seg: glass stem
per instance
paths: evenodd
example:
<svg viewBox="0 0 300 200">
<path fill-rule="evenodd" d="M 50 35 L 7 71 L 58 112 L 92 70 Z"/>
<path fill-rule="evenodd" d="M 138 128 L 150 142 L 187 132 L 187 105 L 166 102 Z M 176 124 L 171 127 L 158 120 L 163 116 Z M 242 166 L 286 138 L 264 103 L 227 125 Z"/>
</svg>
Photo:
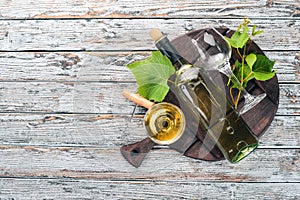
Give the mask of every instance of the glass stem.
<svg viewBox="0 0 300 200">
<path fill-rule="evenodd" d="M 240 81 L 234 74 L 231 69 L 230 64 L 228 59 L 227 61 L 226 61 L 220 66 L 218 68 L 219 71 L 224 74 L 232 81 L 234 85 L 236 85 L 241 92 L 244 97 L 251 96 L 247 91 L 242 85 Z"/>
<path fill-rule="evenodd" d="M 245 102 L 242 108 L 239 112 L 240 116 L 241 115 L 245 113 L 253 107 L 255 106 L 266 97 L 266 93 L 261 94 L 256 96 L 252 95 L 246 91 L 246 90 L 242 85 L 238 79 L 234 74 L 231 69 L 230 65 L 229 60 L 225 62 L 220 66 L 218 68 L 219 71 L 227 76 L 238 88 L 242 93 L 243 96 L 245 100 Z"/>
</svg>

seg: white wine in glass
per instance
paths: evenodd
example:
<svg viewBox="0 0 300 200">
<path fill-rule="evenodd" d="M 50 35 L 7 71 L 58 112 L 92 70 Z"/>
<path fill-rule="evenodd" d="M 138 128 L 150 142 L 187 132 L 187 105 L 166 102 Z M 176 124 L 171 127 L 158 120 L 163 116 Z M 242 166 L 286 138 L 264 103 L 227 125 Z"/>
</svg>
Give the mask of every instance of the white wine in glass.
<svg viewBox="0 0 300 200">
<path fill-rule="evenodd" d="M 149 109 L 146 113 L 144 119 L 144 124 L 147 131 L 147 134 L 155 143 L 165 145 L 171 144 L 177 141 L 182 135 L 185 129 L 185 118 L 183 113 L 178 107 L 174 105 L 169 103 L 164 102 L 156 104 Z"/>
</svg>

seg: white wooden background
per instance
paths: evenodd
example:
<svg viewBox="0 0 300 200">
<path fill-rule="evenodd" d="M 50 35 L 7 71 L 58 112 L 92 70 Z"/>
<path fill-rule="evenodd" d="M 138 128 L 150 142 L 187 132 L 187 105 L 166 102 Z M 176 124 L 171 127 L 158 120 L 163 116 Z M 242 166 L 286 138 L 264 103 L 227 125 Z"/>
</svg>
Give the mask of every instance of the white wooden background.
<svg viewBox="0 0 300 200">
<path fill-rule="evenodd" d="M 154 1 L 132 0 L 0 0 L 0 199 L 251 199 L 300 199 L 300 39 L 300 0 L 252 0 L 248 1 L 226 0 L 158 0 Z M 148 56 L 150 51 L 155 48 L 148 34 L 149 30 L 155 27 L 169 33 L 171 39 L 181 34 L 210 25 L 217 26 L 227 26 L 233 29 L 242 21 L 245 15 L 266 32 L 254 40 L 270 58 L 275 60 L 280 87 L 280 105 L 273 123 L 262 138 L 260 147 L 248 158 L 237 164 L 231 164 L 226 161 L 208 162 L 191 159 L 167 148 L 156 148 L 147 157 L 140 168 L 136 169 L 125 161 L 119 151 L 120 146 L 137 141 L 145 137 L 145 131 L 142 124 L 144 109 L 138 108 L 136 117 L 130 118 L 134 105 L 121 96 L 122 89 L 136 90 L 135 79 L 125 66 L 128 62 Z"/>
</svg>

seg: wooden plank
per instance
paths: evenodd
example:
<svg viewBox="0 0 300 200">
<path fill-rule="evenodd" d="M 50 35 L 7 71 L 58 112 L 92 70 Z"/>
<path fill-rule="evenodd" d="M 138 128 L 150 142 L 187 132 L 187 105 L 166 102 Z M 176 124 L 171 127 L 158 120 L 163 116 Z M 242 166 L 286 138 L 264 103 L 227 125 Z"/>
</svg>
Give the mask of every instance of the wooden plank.
<svg viewBox="0 0 300 200">
<path fill-rule="evenodd" d="M 31 179 L 5 178 L 0 180 L 0 187 L 2 188 L 0 196 L 1 199 L 89 199 L 162 199 L 245 199 L 246 196 L 249 199 L 296 199 L 300 197 L 299 183 L 220 183 L 193 181 L 159 181 L 145 180 L 129 181 L 107 180 L 85 180 L 63 179 L 41 179 L 35 178 Z"/>
<path fill-rule="evenodd" d="M 100 1 L 90 0 L 84 2 L 74 1 L 27 1 L 16 0 L 1 2 L 0 9 L 0 113 L 0 199 L 188 199 L 242 199 L 246 197 L 256 199 L 296 199 L 300 197 L 299 156 L 299 82 L 299 2 L 295 0 L 254 0 L 246 2 L 206 0 L 199 2 L 193 0 L 183 1 L 167 1 L 147 2 L 139 0 Z M 142 119 L 145 109 L 138 108 L 139 115 L 129 121 L 134 104 L 130 103 L 121 97 L 121 92 L 125 87 L 135 91 L 136 87 L 132 74 L 123 66 L 129 61 L 144 57 L 149 50 L 155 49 L 150 37 L 146 37 L 147 31 L 156 26 L 169 33 L 170 39 L 188 31 L 206 27 L 208 25 L 224 25 L 234 29 L 241 21 L 244 16 L 254 17 L 253 22 L 266 31 L 254 41 L 271 56 L 279 60 L 275 67 L 278 71 L 281 93 L 278 114 L 270 128 L 262 138 L 260 148 L 239 164 L 231 164 L 225 161 L 215 162 L 204 162 L 185 157 L 165 147 L 158 147 L 147 156 L 145 161 L 139 169 L 135 169 L 124 160 L 119 151 L 120 146 L 144 137 Z"/>
<path fill-rule="evenodd" d="M 272 145 L 279 146 L 283 146 L 288 145 L 295 146 L 299 146 L 300 142 L 299 134 L 300 130 L 300 124 L 299 117 L 297 116 L 292 117 L 282 116 L 276 116 L 273 121 L 269 128 L 264 135 L 260 138 L 261 146 L 274 146 Z M 289 138 L 287 141 L 285 140 Z M 282 141 L 286 141 L 285 145 L 285 142 Z"/>
<path fill-rule="evenodd" d="M 288 114 L 290 110 L 291 110 L 293 114 L 298 115 L 300 111 L 300 106 L 299 108 L 300 103 L 299 98 L 300 85 L 299 84 L 295 85 L 292 84 L 288 86 L 289 85 L 282 84 L 284 85 L 280 85 L 280 95 L 279 106 L 277 114 Z M 283 105 L 288 105 L 286 106 Z"/>
<path fill-rule="evenodd" d="M 299 2 L 296 0 L 278 0 L 266 1 L 254 0 L 245 2 L 235 1 L 216 0 L 196 1 L 192 0 L 184 1 L 169 1 L 165 0 L 155 1 L 144 1 L 140 0 L 134 1 L 130 0 L 108 1 L 98 1 L 90 0 L 82 2 L 78 1 L 53 1 L 41 0 L 37 2 L 35 1 L 28 1 L 17 0 L 13 1 L 4 1 L 0 7 L 2 19 L 13 18 L 98 18 L 96 17 L 105 18 L 134 18 L 136 17 L 151 18 L 161 17 L 166 18 L 186 18 L 195 17 L 199 18 L 208 17 L 220 18 L 229 17 L 242 17 L 246 16 L 251 17 L 295 17 L 299 16 Z"/>
<path fill-rule="evenodd" d="M 171 39 L 192 30 L 204 28 L 211 26 L 225 26 L 234 29 L 242 22 L 242 19 L 171 19 L 167 20 L 163 19 L 101 19 L 85 20 L 4 20 L 0 21 L 0 51 L 15 51 L 40 50 L 53 51 L 76 50 L 80 51 L 107 50 L 145 50 L 154 49 L 153 41 L 147 36 L 149 31 L 153 28 L 159 28 L 168 33 Z M 298 35 L 300 27 L 300 21 L 293 19 L 254 19 L 253 23 L 264 30 L 264 34 L 257 37 L 255 40 L 260 47 L 264 50 L 295 50 L 299 51 L 299 39 Z M 284 31 L 289 34 L 278 34 Z"/>
<path fill-rule="evenodd" d="M 137 115 L 132 118 L 128 115 L 123 115 L 119 116 L 113 115 L 78 115 L 65 115 L 61 114 L 49 115 L 44 115 L 28 113 L 28 114 L 4 114 L 0 116 L 1 144 L 21 145 L 36 146 L 34 145 L 41 146 L 45 145 L 50 146 L 81 146 L 105 148 L 120 147 L 125 144 L 140 140 L 146 137 L 145 130 L 143 124 L 143 115 Z"/>
<path fill-rule="evenodd" d="M 186 157 L 173 150 L 165 149 L 158 149 L 149 153 L 142 164 L 138 169 L 130 165 L 122 156 L 118 147 L 109 149 L 93 148 L 78 148 L 60 147 L 56 148 L 29 146 L 17 147 L 19 146 L 1 146 L 0 157 L 1 155 L 0 168 L 0 174 L 1 178 L 10 177 L 38 177 L 61 178 L 101 179 L 134 180 L 140 179 L 163 180 L 178 180 L 201 181 L 234 182 L 300 182 L 299 175 L 299 159 L 300 161 L 299 149 L 258 149 L 242 161 L 237 164 L 232 164 L 225 160 L 214 162 L 202 161 Z"/>
<path fill-rule="evenodd" d="M 120 95 L 125 88 L 134 91 L 136 90 L 136 83 L 118 83 L 108 82 L 110 83 L 102 82 L 98 83 L 92 82 L 45 82 L 0 82 L 0 93 L 1 97 L 0 104 L 0 110 L 3 112 L 41 112 L 86 113 L 107 113 L 105 114 L 131 113 L 133 109 L 133 104 Z"/>
<path fill-rule="evenodd" d="M 18 81 L 26 80 L 30 81 L 34 80 L 41 81 L 135 81 L 135 79 L 131 72 L 125 67 L 125 65 L 136 60 L 144 59 L 150 55 L 150 51 L 146 52 L 132 52 L 127 52 L 4 52 L 0 53 L 0 80 L 5 81 L 5 80 Z"/>
<path fill-rule="evenodd" d="M 116 148 L 120 147 L 125 144 L 128 144 L 142 140 L 146 137 L 146 132 L 143 123 L 143 115 L 137 115 L 133 118 L 129 115 L 107 115 L 79 114 L 74 115 L 66 114 L 12 114 L 7 113 L 0 116 L 0 126 L 1 134 L 0 144 L 18 145 L 23 146 L 50 146 L 54 147 L 61 146 L 77 147 L 79 146 L 103 148 L 103 149 Z M 276 116 L 270 127 L 260 139 L 260 148 L 269 147 L 291 148 L 290 147 L 300 146 L 300 140 L 299 136 L 300 128 L 300 116 Z"/>
<path fill-rule="evenodd" d="M 128 89 L 132 91 L 136 91 L 137 87 L 136 83 L 107 82 L 0 82 L 0 112 L 25 112 L 68 113 L 83 113 L 116 114 L 131 114 L 134 107 L 133 103 L 124 98 L 121 94 L 124 89 Z M 280 84 L 280 91 L 279 108 L 277 114 L 282 115 L 299 115 L 300 105 L 299 94 L 300 88 L 300 84 Z M 145 112 L 142 110 L 138 110 L 137 113 Z"/>
<path fill-rule="evenodd" d="M 4 52 L 0 53 L 0 80 L 3 81 L 135 81 L 135 79 L 131 72 L 124 66 L 129 63 L 139 60 L 144 59 L 150 55 L 150 51 L 140 52 L 133 52 L 127 51 L 129 52 Z M 277 70 L 277 74 L 279 81 L 290 82 L 300 82 L 300 52 L 294 51 L 268 51 L 265 52 L 270 59 L 276 61 L 274 68 Z"/>
</svg>

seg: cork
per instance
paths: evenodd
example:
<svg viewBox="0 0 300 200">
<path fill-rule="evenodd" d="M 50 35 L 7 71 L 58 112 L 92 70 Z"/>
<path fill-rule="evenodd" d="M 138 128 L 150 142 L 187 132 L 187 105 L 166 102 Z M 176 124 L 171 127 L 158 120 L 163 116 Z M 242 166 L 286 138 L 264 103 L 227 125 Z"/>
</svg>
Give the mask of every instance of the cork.
<svg viewBox="0 0 300 200">
<path fill-rule="evenodd" d="M 155 103 L 139 95 L 140 94 L 133 93 L 127 90 L 124 90 L 122 93 L 123 96 L 131 101 L 135 102 L 135 103 L 148 109 L 154 105 Z"/>
<path fill-rule="evenodd" d="M 164 36 L 160 30 L 156 28 L 155 28 L 151 30 L 150 33 L 151 38 L 156 42 L 157 41 L 164 37 Z"/>
</svg>

